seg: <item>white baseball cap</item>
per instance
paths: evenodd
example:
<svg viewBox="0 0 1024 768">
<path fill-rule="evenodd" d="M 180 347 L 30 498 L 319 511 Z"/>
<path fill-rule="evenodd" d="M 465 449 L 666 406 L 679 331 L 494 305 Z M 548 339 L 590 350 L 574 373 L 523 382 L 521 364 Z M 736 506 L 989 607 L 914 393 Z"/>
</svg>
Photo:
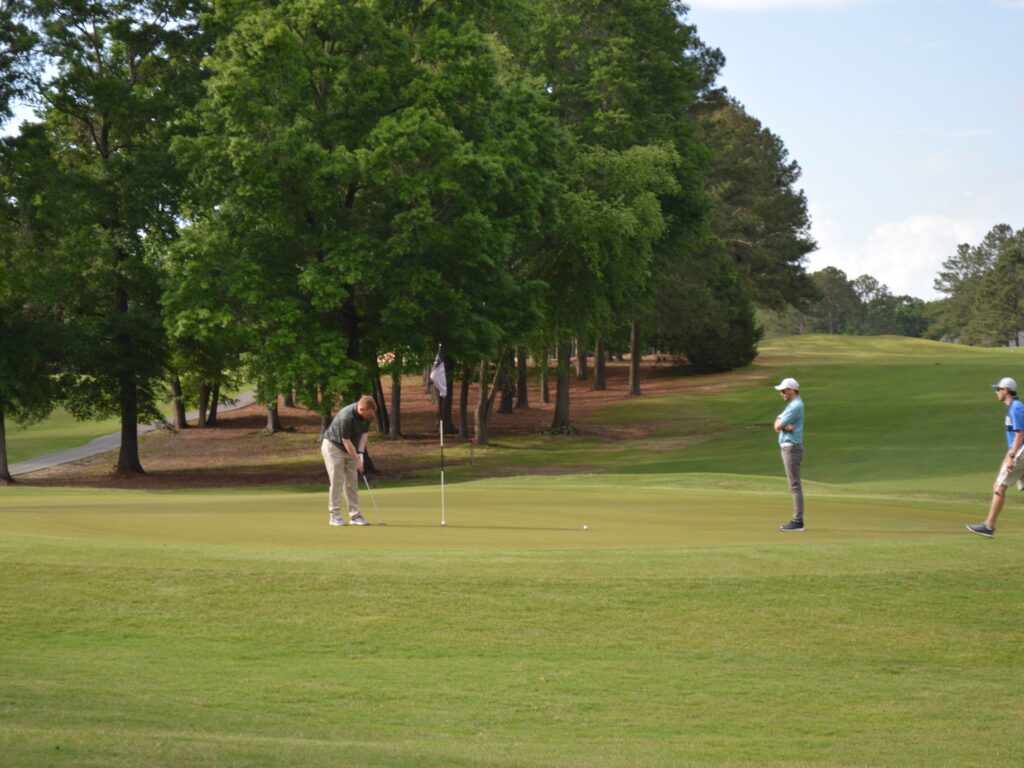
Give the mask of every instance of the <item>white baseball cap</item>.
<svg viewBox="0 0 1024 768">
<path fill-rule="evenodd" d="M 997 383 L 990 386 L 995 389 L 1006 389 L 1014 392 L 1018 392 L 1017 382 L 1012 378 L 1008 377 L 1004 377 Z"/>
<path fill-rule="evenodd" d="M 800 390 L 799 382 L 793 378 L 785 378 L 774 388 L 780 391 L 786 389 Z"/>
</svg>

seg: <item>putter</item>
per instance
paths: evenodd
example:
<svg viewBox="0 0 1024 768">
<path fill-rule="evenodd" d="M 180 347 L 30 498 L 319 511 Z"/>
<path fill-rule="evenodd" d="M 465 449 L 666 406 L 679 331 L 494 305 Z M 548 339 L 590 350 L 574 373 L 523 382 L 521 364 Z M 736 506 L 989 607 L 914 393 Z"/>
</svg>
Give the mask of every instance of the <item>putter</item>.
<svg viewBox="0 0 1024 768">
<path fill-rule="evenodd" d="M 370 497 L 375 513 L 375 515 L 378 521 L 377 525 L 383 526 L 387 524 L 381 519 L 370 485 L 366 476 L 364 473 L 363 479 Z"/>
</svg>

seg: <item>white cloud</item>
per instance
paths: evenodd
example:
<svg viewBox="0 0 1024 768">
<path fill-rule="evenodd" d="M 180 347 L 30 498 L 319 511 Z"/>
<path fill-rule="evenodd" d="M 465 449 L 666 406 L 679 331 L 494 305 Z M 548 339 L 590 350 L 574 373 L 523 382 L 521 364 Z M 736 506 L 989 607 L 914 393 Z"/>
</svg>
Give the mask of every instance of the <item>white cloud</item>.
<svg viewBox="0 0 1024 768">
<path fill-rule="evenodd" d="M 957 219 L 935 215 L 914 215 L 902 221 L 878 224 L 863 241 L 858 243 L 847 240 L 837 223 L 818 212 L 812 204 L 813 232 L 820 249 L 809 257 L 809 271 L 816 271 L 826 266 L 834 266 L 844 271 L 850 279 L 867 273 L 888 286 L 892 294 L 930 299 L 938 297 L 931 286 L 944 260 L 953 255 L 959 243 L 978 243 L 990 227 L 978 219 Z"/>
</svg>

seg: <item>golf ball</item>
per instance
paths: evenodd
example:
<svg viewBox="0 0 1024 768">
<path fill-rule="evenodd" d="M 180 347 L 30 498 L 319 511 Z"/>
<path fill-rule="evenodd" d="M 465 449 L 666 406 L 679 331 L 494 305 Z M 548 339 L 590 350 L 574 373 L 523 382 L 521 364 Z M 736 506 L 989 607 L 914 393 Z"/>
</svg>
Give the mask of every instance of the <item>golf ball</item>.
<svg viewBox="0 0 1024 768">
<path fill-rule="evenodd" d="M 446 522 L 444 521 L 442 521 L 441 524 L 441 526 L 446 526 Z"/>
<path fill-rule="evenodd" d="M 589 530 L 589 526 L 585 524 L 583 526 L 583 530 Z"/>
</svg>

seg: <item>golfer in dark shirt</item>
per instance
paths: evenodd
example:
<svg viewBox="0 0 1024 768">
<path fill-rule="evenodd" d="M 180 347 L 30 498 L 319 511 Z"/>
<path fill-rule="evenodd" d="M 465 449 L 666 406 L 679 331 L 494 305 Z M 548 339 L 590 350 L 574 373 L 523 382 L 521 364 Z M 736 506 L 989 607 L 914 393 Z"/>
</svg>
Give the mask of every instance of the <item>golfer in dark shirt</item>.
<svg viewBox="0 0 1024 768">
<path fill-rule="evenodd" d="M 362 396 L 360 400 L 341 409 L 336 415 L 324 433 L 321 450 L 330 480 L 329 501 L 329 524 L 333 526 L 344 526 L 345 521 L 341 514 L 341 496 L 343 491 L 348 507 L 349 525 L 369 525 L 368 521 L 361 515 L 358 496 L 359 492 L 358 480 L 364 469 L 363 460 L 372 419 L 376 412 L 376 404 L 371 396 Z"/>
</svg>

